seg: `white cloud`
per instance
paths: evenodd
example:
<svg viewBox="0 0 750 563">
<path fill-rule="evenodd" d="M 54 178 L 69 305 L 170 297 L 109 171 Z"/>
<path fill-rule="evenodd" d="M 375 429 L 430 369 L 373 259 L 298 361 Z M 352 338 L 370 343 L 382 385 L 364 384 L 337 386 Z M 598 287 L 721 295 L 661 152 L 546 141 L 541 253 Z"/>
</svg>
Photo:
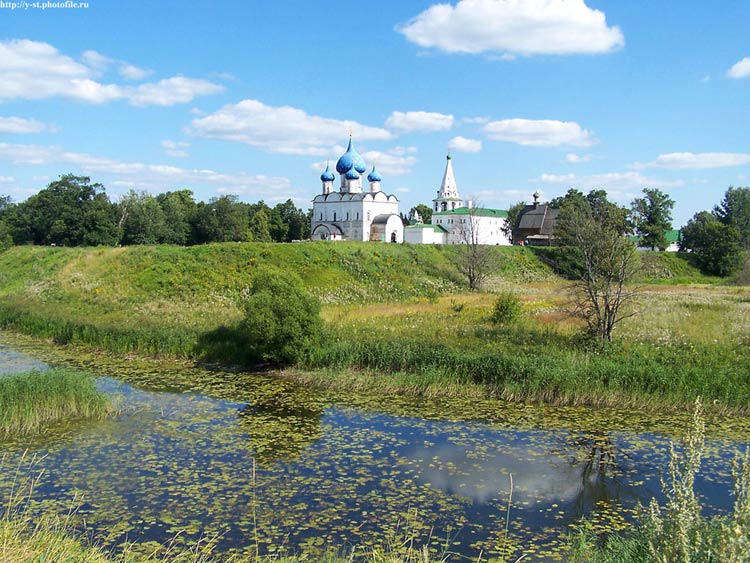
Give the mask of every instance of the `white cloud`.
<svg viewBox="0 0 750 563">
<path fill-rule="evenodd" d="M 416 152 L 416 147 L 396 147 L 385 151 L 366 150 L 360 153 L 366 163 L 369 170 L 374 165 L 377 169 L 384 177 L 384 182 L 388 181 L 388 176 L 396 176 L 410 173 L 417 160 L 414 155 Z M 333 169 L 337 160 L 333 160 L 328 162 L 323 161 L 319 161 L 312 164 L 311 169 L 319 173 L 322 172 L 327 164 Z M 341 147 L 334 154 L 340 154 L 344 152 L 346 148 Z"/>
<path fill-rule="evenodd" d="M 155 83 L 147 83 L 134 86 L 106 83 L 94 80 L 112 64 L 120 64 L 120 72 L 130 79 L 143 78 L 147 72 L 133 65 L 109 58 L 95 51 L 85 51 L 81 57 L 81 63 L 61 53 L 50 44 L 28 40 L 0 41 L 0 99 L 43 99 L 56 97 L 97 104 L 118 100 L 126 100 L 135 105 L 169 105 L 191 101 L 198 95 L 214 94 L 224 90 L 223 86 L 206 81 L 178 76 L 165 79 Z"/>
<path fill-rule="evenodd" d="M 162 106 L 168 106 L 180 103 L 186 103 L 192 101 L 196 96 L 216 94 L 224 90 L 223 86 L 199 79 L 193 79 L 180 76 L 176 76 L 153 83 L 141 84 L 131 91 L 129 98 L 132 105 L 141 106 L 155 105 Z"/>
<path fill-rule="evenodd" d="M 448 150 L 460 152 L 480 152 L 482 149 L 482 144 L 480 140 L 466 138 L 461 136 L 457 136 L 450 140 L 448 144 Z"/>
<path fill-rule="evenodd" d="M 575 153 L 568 153 L 565 157 L 565 162 L 576 164 L 589 162 L 593 160 L 594 156 L 590 154 L 583 155 L 579 155 Z"/>
<path fill-rule="evenodd" d="M 164 149 L 166 154 L 173 157 L 180 158 L 184 158 L 189 156 L 188 151 L 184 150 L 190 146 L 189 142 L 180 141 L 180 142 L 169 140 L 162 140 L 161 145 Z"/>
<path fill-rule="evenodd" d="M 14 177 L 6 176 L 0 176 L 0 183 L 11 183 L 15 182 L 15 178 Z"/>
<path fill-rule="evenodd" d="M 678 187 L 684 185 L 684 180 L 668 180 L 644 176 L 638 172 L 628 171 L 587 175 L 565 174 L 560 175 L 545 173 L 538 178 L 530 181 L 552 184 L 560 184 L 566 187 L 573 187 L 584 190 L 603 189 L 616 195 L 619 194 L 624 195 L 629 190 L 640 190 L 645 187 L 665 188 L 670 187 Z"/>
<path fill-rule="evenodd" d="M 58 146 L 27 145 L 0 143 L 0 159 L 18 165 L 38 165 L 65 164 L 77 167 L 86 174 L 111 175 L 114 179 L 112 185 L 140 188 L 160 192 L 175 186 L 198 186 L 213 185 L 219 193 L 251 194 L 256 196 L 271 195 L 278 195 L 280 190 L 290 192 L 291 184 L 288 178 L 240 173 L 223 173 L 206 169 L 190 169 L 164 165 L 129 162 L 82 153 L 69 152 Z"/>
<path fill-rule="evenodd" d="M 566 145 L 585 147 L 593 144 L 595 140 L 590 132 L 581 128 L 576 122 L 565 122 L 553 120 L 532 120 L 515 118 L 491 122 L 484 126 L 484 131 L 491 140 L 507 141 L 526 146 L 537 146 L 546 147 Z"/>
<path fill-rule="evenodd" d="M 120 75 L 124 78 L 128 80 L 141 80 L 147 76 L 151 74 L 151 71 L 136 66 L 129 63 L 121 62 L 118 71 Z"/>
<path fill-rule="evenodd" d="M 693 169 L 709 169 L 736 166 L 746 165 L 750 164 L 750 153 L 697 153 L 684 152 L 680 153 L 672 153 L 659 155 L 654 161 L 647 163 L 635 163 L 632 167 L 637 169 L 652 168 L 660 168 L 680 170 Z"/>
<path fill-rule="evenodd" d="M 432 112 L 418 111 L 405 112 L 394 111 L 387 119 L 384 126 L 389 129 L 395 129 L 401 132 L 413 132 L 418 131 L 431 132 L 449 130 L 453 125 L 455 116 Z"/>
<path fill-rule="evenodd" d="M 397 26 L 396 30 L 421 47 L 434 48 L 447 52 L 475 54 L 487 52 L 528 55 L 542 54 L 607 53 L 624 46 L 623 34 L 618 27 L 607 27 L 605 13 L 587 7 L 583 0 L 460 0 L 455 7 L 447 3 L 436 4 L 421 13 L 404 25 Z"/>
<path fill-rule="evenodd" d="M 23 134 L 37 133 L 47 131 L 54 131 L 55 128 L 42 122 L 32 119 L 28 119 L 17 117 L 0 117 L 0 133 Z"/>
<path fill-rule="evenodd" d="M 737 79 L 750 77 L 750 57 L 745 57 L 733 65 L 727 72 L 727 76 L 734 79 Z"/>
<path fill-rule="evenodd" d="M 344 138 L 351 130 L 356 141 L 365 140 L 387 140 L 392 138 L 392 134 L 385 129 L 367 126 L 348 120 L 340 120 L 311 115 L 302 110 L 288 106 L 273 107 L 256 100 L 247 99 L 235 104 L 230 104 L 207 116 L 193 120 L 189 132 L 198 136 L 239 142 L 275 153 L 320 156 L 330 155 L 334 149 L 330 140 Z"/>
</svg>

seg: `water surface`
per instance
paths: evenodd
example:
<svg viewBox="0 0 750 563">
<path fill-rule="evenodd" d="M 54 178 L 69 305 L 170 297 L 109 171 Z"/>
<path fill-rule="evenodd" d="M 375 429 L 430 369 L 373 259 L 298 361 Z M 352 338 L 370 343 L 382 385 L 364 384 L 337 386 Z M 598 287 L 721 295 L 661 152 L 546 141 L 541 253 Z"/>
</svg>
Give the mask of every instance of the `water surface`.
<svg viewBox="0 0 750 563">
<path fill-rule="evenodd" d="M 273 374 L 242 374 L 201 370 L 187 365 L 111 359 L 41 347 L 0 335 L 0 372 L 42 366 L 42 361 L 86 366 L 100 376 L 98 385 L 119 404 L 120 414 L 108 421 L 65 425 L 52 429 L 42 438 L 4 442 L 5 468 L 0 474 L 0 499 L 6 495 L 17 467 L 27 467 L 29 456 L 44 457 L 36 464 L 46 469 L 34 496 L 40 509 L 66 511 L 74 498 L 89 535 L 109 546 L 126 540 L 167 542 L 179 533 L 179 543 L 216 536 L 219 551 L 301 552 L 331 546 L 347 550 L 412 537 L 441 554 L 447 551 L 476 560 L 479 554 L 527 553 L 526 562 L 558 559 L 569 528 L 584 516 L 603 529 L 625 528 L 636 505 L 660 494 L 659 473 L 667 466 L 669 441 L 679 436 L 689 420 L 685 415 L 658 416 L 624 411 L 541 407 L 474 400 L 415 400 L 403 397 L 338 396 L 304 388 Z M 734 450 L 746 447 L 750 435 L 745 420 L 713 420 L 698 490 L 712 511 L 721 512 L 730 508 L 730 468 Z"/>
</svg>

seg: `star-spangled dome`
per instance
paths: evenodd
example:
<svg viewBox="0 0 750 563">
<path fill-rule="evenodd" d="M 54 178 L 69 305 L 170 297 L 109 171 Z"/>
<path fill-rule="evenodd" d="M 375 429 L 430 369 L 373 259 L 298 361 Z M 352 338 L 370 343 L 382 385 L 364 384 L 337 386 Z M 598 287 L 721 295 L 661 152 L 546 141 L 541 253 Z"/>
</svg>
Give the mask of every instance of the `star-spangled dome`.
<svg viewBox="0 0 750 563">
<path fill-rule="evenodd" d="M 352 146 L 352 141 L 350 136 L 349 144 L 346 152 L 341 156 L 336 165 L 336 169 L 339 174 L 345 174 L 353 168 L 360 174 L 364 173 L 366 170 L 365 162 Z"/>
<path fill-rule="evenodd" d="M 334 175 L 330 170 L 328 163 L 325 170 L 321 175 L 320 178 L 322 182 L 331 182 L 335 180 L 335 176 Z"/>
<path fill-rule="evenodd" d="M 360 178 L 360 175 L 355 168 L 350 168 L 345 174 L 345 178 L 348 180 L 356 180 Z"/>
<path fill-rule="evenodd" d="M 367 178 L 369 182 L 380 182 L 383 180 L 382 179 L 381 175 L 377 171 L 374 165 L 373 166 L 372 171 L 368 174 Z"/>
</svg>

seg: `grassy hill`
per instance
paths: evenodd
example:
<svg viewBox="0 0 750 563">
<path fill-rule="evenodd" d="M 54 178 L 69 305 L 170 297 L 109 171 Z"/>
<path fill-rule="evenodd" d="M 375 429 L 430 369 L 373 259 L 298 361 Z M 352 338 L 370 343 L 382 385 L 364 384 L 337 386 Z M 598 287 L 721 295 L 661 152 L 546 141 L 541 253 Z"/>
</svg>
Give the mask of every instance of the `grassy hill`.
<svg viewBox="0 0 750 563">
<path fill-rule="evenodd" d="M 320 298 L 325 306 L 357 305 L 375 302 L 405 302 L 467 292 L 466 282 L 455 266 L 458 246 L 398 245 L 363 243 L 302 243 L 298 244 L 228 243 L 189 247 L 165 246 L 134 246 L 118 248 L 68 248 L 29 246 L 15 247 L 0 253 L 0 325 L 62 342 L 79 341 L 116 352 L 134 351 L 192 356 L 198 337 L 222 325 L 234 325 L 241 317 L 239 305 L 258 269 L 272 268 L 299 275 L 308 290 Z M 488 281 L 488 288 L 524 288 L 529 282 L 565 283 L 553 273 L 545 253 L 522 247 L 492 247 L 500 266 L 497 275 Z M 649 255 L 650 279 L 674 282 L 678 280 L 695 282 L 704 279 L 679 256 Z"/>
</svg>

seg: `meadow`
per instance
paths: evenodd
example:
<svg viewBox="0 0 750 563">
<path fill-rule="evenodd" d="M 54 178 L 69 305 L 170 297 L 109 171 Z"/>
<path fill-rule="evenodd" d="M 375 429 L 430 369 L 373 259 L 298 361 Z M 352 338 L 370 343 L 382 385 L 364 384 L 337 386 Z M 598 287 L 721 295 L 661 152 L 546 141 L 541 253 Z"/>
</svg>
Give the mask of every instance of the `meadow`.
<svg viewBox="0 0 750 563">
<path fill-rule="evenodd" d="M 242 302 L 256 272 L 269 269 L 297 274 L 309 292 L 321 299 L 325 331 L 311 356 L 286 370 L 288 375 L 323 386 L 344 389 L 490 395 L 513 400 L 543 401 L 555 404 L 636 405 L 659 409 L 689 405 L 699 395 L 720 409 L 744 412 L 750 407 L 750 294 L 748 288 L 718 284 L 716 279 L 703 277 L 680 255 L 645 252 L 632 313 L 615 331 L 615 342 L 605 345 L 583 337 L 581 321 L 570 316 L 570 282 L 554 273 L 555 249 L 536 251 L 519 247 L 494 247 L 498 268 L 482 293 L 471 293 L 453 265 L 459 248 L 415 245 L 230 243 L 187 248 L 164 246 L 108 249 L 17 247 L 0 254 L 0 326 L 64 344 L 86 345 L 117 354 L 164 355 L 229 364 L 240 362 L 227 345 L 225 357 L 210 356 L 199 344 L 208 333 L 231 339 L 231 330 L 242 318 Z M 521 303 L 521 315 L 511 323 L 492 323 L 491 308 L 500 293 L 513 293 Z"/>
</svg>

